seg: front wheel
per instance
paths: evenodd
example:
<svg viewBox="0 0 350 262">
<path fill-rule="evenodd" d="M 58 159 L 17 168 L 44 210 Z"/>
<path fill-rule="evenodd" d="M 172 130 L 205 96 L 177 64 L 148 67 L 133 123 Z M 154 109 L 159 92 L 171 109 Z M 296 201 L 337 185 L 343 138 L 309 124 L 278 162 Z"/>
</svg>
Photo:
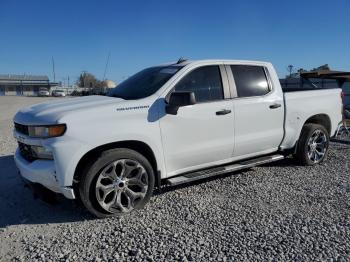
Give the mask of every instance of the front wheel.
<svg viewBox="0 0 350 262">
<path fill-rule="evenodd" d="M 309 165 L 309 166 L 318 164 L 322 162 L 326 157 L 328 152 L 329 144 L 329 134 L 327 130 L 323 126 L 316 124 L 307 124 L 303 127 L 299 141 L 297 146 L 296 157 L 299 162 L 304 165 Z"/>
<path fill-rule="evenodd" d="M 110 216 L 121 215 L 143 207 L 149 200 L 152 194 L 154 186 L 154 173 L 150 164 L 146 158 L 137 152 L 129 149 L 114 149 L 103 152 L 97 160 L 87 169 L 86 174 L 82 174 L 82 178 L 79 187 L 80 196 L 84 205 L 91 213 L 100 218 Z"/>
</svg>

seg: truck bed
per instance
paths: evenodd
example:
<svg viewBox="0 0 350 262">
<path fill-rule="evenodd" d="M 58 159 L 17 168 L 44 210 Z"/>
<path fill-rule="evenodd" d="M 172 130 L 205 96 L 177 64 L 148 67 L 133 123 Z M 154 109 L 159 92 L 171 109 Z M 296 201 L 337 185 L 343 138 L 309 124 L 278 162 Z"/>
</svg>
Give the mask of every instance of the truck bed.
<svg viewBox="0 0 350 262">
<path fill-rule="evenodd" d="M 310 116 L 321 115 L 325 115 L 329 116 L 329 120 L 331 121 L 330 136 L 334 136 L 338 125 L 342 118 L 342 110 L 341 89 L 337 88 L 330 89 L 323 89 L 301 90 L 290 92 L 284 92 L 285 110 L 285 136 L 281 145 L 282 148 L 292 148 L 296 140 L 298 140 L 301 129 Z"/>
</svg>

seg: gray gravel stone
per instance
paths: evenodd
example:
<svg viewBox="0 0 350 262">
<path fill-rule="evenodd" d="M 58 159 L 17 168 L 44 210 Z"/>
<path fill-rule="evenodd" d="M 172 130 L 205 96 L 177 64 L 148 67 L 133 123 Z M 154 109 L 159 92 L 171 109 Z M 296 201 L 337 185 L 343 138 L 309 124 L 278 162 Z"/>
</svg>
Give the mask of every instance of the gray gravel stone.
<svg viewBox="0 0 350 262">
<path fill-rule="evenodd" d="M 15 170 L 12 155 L 15 145 L 13 139 L 8 137 L 11 132 L 11 116 L 0 119 L 0 137 L 0 141 L 7 141 L 0 148 L 0 180 L 0 261 L 171 261 L 175 260 L 184 261 L 287 261 L 322 261 L 326 260 L 349 261 L 350 251 L 350 144 L 331 143 L 328 160 L 319 166 L 311 167 L 299 166 L 289 159 L 218 178 L 176 188 L 169 188 L 155 194 L 148 205 L 144 209 L 120 218 L 94 219 L 83 209 L 70 201 L 62 199 L 55 205 L 51 206 L 33 198 L 29 190 L 23 187 L 22 183 Z M 0 96 L 0 113 L 7 109 Z"/>
</svg>

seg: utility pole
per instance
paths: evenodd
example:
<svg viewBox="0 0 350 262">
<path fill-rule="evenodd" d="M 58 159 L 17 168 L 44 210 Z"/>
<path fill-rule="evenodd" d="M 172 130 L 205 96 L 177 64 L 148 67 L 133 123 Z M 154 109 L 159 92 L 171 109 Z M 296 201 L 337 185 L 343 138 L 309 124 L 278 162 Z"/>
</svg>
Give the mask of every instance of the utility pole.
<svg viewBox="0 0 350 262">
<path fill-rule="evenodd" d="M 111 51 L 110 53 L 109 51 L 106 63 L 103 77 L 103 81 L 107 79 L 105 78 L 106 76 L 107 68 L 109 63 Z"/>
<path fill-rule="evenodd" d="M 70 86 L 70 82 L 69 84 L 70 80 L 69 76 L 67 77 L 68 81 L 68 87 Z"/>
<path fill-rule="evenodd" d="M 85 82 L 86 78 L 86 72 L 88 72 L 84 70 L 83 72 L 82 70 L 83 84 L 84 89 L 86 86 L 86 80 Z"/>
<path fill-rule="evenodd" d="M 292 74 L 294 66 L 292 65 L 288 65 L 287 69 L 289 73 L 289 78 L 293 77 L 292 76 Z"/>
<path fill-rule="evenodd" d="M 53 73 L 54 83 L 55 81 L 55 65 L 53 55 L 52 58 L 52 63 Z"/>
</svg>

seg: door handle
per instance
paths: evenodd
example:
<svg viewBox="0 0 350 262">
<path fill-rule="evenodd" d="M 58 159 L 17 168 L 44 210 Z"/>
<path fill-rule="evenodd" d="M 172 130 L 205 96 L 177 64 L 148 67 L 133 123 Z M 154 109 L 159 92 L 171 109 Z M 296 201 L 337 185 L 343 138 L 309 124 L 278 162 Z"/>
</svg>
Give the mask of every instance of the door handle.
<svg viewBox="0 0 350 262">
<path fill-rule="evenodd" d="M 271 105 L 268 107 L 271 109 L 276 109 L 282 106 L 281 105 L 281 104 L 276 103 Z"/>
<path fill-rule="evenodd" d="M 218 112 L 217 110 L 216 115 L 225 115 L 231 113 L 231 110 L 225 109 L 219 111 Z"/>
</svg>

